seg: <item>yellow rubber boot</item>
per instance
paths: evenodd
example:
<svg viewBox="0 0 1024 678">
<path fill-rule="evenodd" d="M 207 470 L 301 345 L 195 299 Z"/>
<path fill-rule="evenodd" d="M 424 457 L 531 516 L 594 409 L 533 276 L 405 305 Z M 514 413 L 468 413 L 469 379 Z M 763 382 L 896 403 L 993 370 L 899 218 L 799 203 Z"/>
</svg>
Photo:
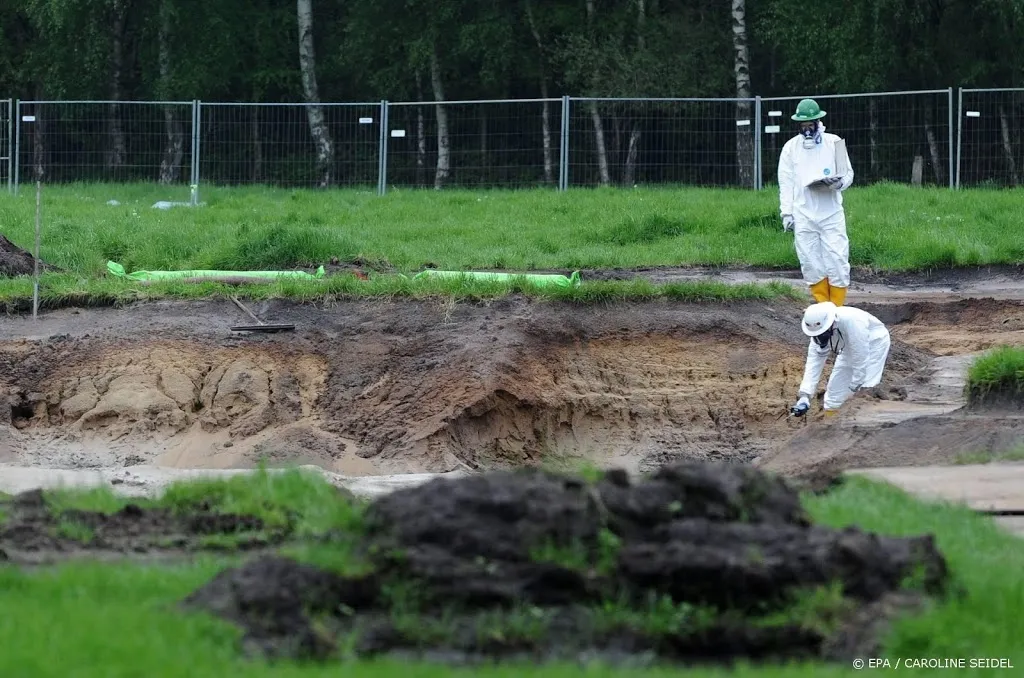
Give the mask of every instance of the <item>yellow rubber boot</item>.
<svg viewBox="0 0 1024 678">
<path fill-rule="evenodd" d="M 833 417 L 838 414 L 838 410 L 836 409 L 828 409 L 824 410 L 824 416 L 827 417 Z"/>
<path fill-rule="evenodd" d="M 810 286 L 811 293 L 816 302 L 820 303 L 830 301 L 830 290 L 828 278 L 823 278 L 822 280 Z"/>
<path fill-rule="evenodd" d="M 838 307 L 844 304 L 847 292 L 847 287 L 839 287 L 829 286 L 829 300 Z"/>
</svg>

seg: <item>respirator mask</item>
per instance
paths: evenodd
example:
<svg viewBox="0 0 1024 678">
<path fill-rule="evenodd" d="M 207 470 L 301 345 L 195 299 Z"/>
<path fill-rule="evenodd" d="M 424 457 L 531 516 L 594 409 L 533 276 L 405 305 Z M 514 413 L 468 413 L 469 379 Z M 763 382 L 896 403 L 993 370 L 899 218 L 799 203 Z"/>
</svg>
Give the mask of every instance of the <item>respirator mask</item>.
<svg viewBox="0 0 1024 678">
<path fill-rule="evenodd" d="M 816 144 L 820 143 L 821 138 L 819 121 L 801 123 L 799 132 L 802 137 L 802 147 L 805 149 L 812 149 Z"/>
</svg>

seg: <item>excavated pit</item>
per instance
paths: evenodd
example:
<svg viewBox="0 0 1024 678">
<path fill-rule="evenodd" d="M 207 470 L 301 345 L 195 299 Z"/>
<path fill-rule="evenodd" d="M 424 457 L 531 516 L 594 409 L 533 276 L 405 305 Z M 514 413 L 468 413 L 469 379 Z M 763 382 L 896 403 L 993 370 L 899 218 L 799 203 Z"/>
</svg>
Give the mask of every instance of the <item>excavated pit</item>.
<svg viewBox="0 0 1024 678">
<path fill-rule="evenodd" d="M 663 302 L 582 306 L 517 298 L 486 303 L 340 302 L 324 308 L 273 301 L 256 309 L 269 322 L 296 323 L 296 333 L 240 336 L 229 333 L 240 312 L 229 302 L 149 303 L 123 309 L 65 310 L 48 313 L 39 322 L 11 317 L 0 323 L 0 464 L 54 468 L 115 468 L 142 464 L 182 468 L 252 468 L 262 460 L 271 466 L 313 464 L 348 476 L 569 464 L 579 461 L 640 471 L 680 460 L 755 461 L 793 475 L 835 468 L 845 450 L 858 448 L 861 459 L 842 459 L 842 466 L 935 463 L 935 444 L 1010 445 L 1016 438 L 1016 419 L 992 415 L 998 432 L 981 435 L 976 423 L 947 424 L 957 418 L 956 373 L 967 356 L 991 346 L 1024 341 L 1024 304 L 986 299 L 951 303 L 862 304 L 890 326 L 894 341 L 882 386 L 861 396 L 837 422 L 785 418 L 802 374 L 806 342 L 797 325 L 804 304 L 753 302 L 717 305 Z M 936 359 L 961 360 L 945 367 L 949 383 L 936 385 Z M 938 434 L 935 423 L 962 428 L 961 441 Z M 853 430 L 837 443 L 833 429 Z"/>
</svg>

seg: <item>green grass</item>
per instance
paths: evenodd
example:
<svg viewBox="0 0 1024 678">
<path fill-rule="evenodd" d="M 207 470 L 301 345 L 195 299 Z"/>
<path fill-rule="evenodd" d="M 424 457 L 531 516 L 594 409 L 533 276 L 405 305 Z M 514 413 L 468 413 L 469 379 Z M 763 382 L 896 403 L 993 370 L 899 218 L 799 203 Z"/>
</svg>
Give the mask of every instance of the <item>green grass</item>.
<svg viewBox="0 0 1024 678">
<path fill-rule="evenodd" d="M 993 400 L 1004 401 L 1012 400 L 1020 402 L 1024 394 L 1024 347 L 1006 345 L 990 350 L 975 359 L 968 368 L 966 388 L 968 403 L 973 404 L 982 404 Z"/>
<path fill-rule="evenodd" d="M 94 185 L 44 186 L 42 257 L 51 263 L 84 276 L 102 276 L 107 259 L 121 262 L 128 270 L 196 268 L 233 269 L 273 269 L 356 259 L 410 273 L 429 265 L 444 269 L 551 270 L 698 264 L 798 267 L 791 236 L 780 229 L 777 191 L 684 188 L 547 191 L 391 191 L 382 198 L 365 191 L 337 190 L 323 192 L 266 188 L 203 188 L 201 208 L 151 209 L 156 199 L 183 198 L 187 188 L 146 185 Z M 1024 246 L 1017 235 L 1022 191 L 923 189 L 891 184 L 851 188 L 845 195 L 853 264 L 887 271 L 1019 262 L 1024 256 Z M 19 196 L 0 195 L 0 221 L 7 236 L 26 248 L 33 243 L 35 192 L 26 185 Z M 108 199 L 120 200 L 118 207 L 105 204 Z"/>
<path fill-rule="evenodd" d="M 637 671 L 562 666 L 534 667 L 512 666 L 458 669 L 391 662 L 362 662 L 339 666 L 246 660 L 237 652 L 238 629 L 208 616 L 179 612 L 174 604 L 211 578 L 228 560 L 203 556 L 181 566 L 77 563 L 25 571 L 0 565 L 0 660 L 0 674 L 87 678 L 242 675 L 276 677 L 352 676 L 382 678 L 481 676 L 485 678 L 599 676 L 627 675 L 756 678 L 803 678 L 858 675 L 848 667 L 805 665 L 757 669 L 742 665 L 735 670 Z M 1021 667 L 1019 619 L 1024 603 L 1024 542 L 1002 531 L 990 520 L 961 506 L 919 502 L 900 490 L 858 476 L 825 497 L 804 497 L 811 514 L 820 522 L 837 527 L 852 525 L 893 535 L 934 534 L 957 582 L 968 594 L 937 604 L 923 615 L 897 621 L 880 656 L 890 660 L 911 657 L 1006 657 Z M 321 479 L 294 473 L 174 485 L 157 503 L 182 509 L 207 496 L 222 510 L 251 510 L 266 516 L 294 515 L 313 532 L 338 525 L 351 525 L 353 507 Z M 114 511 L 126 501 L 106 491 L 49 493 L 50 504 L 58 509 L 75 507 Z M 653 600 L 651 611 L 634 623 L 659 628 L 689 621 L 696 610 Z M 296 550 L 307 561 L 347 570 L 352 558 L 325 543 Z M 482 628 L 484 634 L 535 634 L 539 621 L 525 608 L 522 614 Z M 805 600 L 802 609 L 812 621 L 833 602 L 827 590 Z M 957 671 L 957 675 L 992 675 L 990 670 Z M 611 608 L 609 621 L 621 621 L 622 611 Z M 910 669 L 900 674 L 923 675 L 925 671 Z"/>
<path fill-rule="evenodd" d="M 954 460 L 954 464 L 959 465 L 988 464 L 988 463 L 1024 461 L 1024 448 L 1018 448 L 1001 452 L 973 452 L 960 454 Z"/>
<path fill-rule="evenodd" d="M 782 282 L 731 284 L 709 281 L 681 281 L 656 285 L 643 279 L 585 282 L 577 287 L 539 286 L 523 279 L 506 282 L 465 279 L 434 279 L 416 282 L 400 275 L 382 275 L 365 282 L 350 274 L 332 276 L 319 281 L 284 280 L 265 284 L 230 285 L 216 282 L 188 283 L 169 281 L 146 285 L 111 278 L 87 278 L 66 274 L 48 274 L 42 277 L 40 288 L 40 308 L 59 308 L 69 306 L 106 306 L 160 299 L 227 299 L 233 295 L 243 300 L 287 299 L 307 303 L 329 303 L 336 300 L 367 297 L 382 298 L 478 300 L 493 299 L 516 293 L 540 299 L 579 303 L 594 303 L 616 301 L 649 301 L 657 299 L 692 302 L 721 302 L 750 300 L 805 299 L 806 294 Z M 28 277 L 0 279 L 0 310 L 26 310 L 31 308 L 33 281 Z"/>
</svg>

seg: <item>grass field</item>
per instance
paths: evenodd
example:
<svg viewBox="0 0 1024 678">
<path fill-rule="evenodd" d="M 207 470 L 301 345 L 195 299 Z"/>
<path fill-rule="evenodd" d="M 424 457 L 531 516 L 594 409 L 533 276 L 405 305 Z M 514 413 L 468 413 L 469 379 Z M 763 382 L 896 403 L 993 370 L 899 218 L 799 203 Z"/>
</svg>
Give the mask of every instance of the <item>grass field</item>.
<svg viewBox="0 0 1024 678">
<path fill-rule="evenodd" d="M 175 608 L 176 603 L 238 557 L 203 557 L 179 566 L 75 564 L 32 571 L 0 566 L 0 641 L 0 674 L 88 678 L 134 676 L 337 676 L 338 666 L 243 660 L 236 646 L 240 631 L 207 615 L 185 613 Z M 838 527 L 854 524 L 870 530 L 893 535 L 935 534 L 957 584 L 966 591 L 920 616 L 899 621 L 889 635 L 882 658 L 890 660 L 913 658 L 1007 658 L 1017 667 L 1024 665 L 1020 651 L 1018 613 L 1024 594 L 1024 574 L 1018 565 L 1024 557 L 1024 542 L 1001 531 L 991 521 L 962 507 L 923 503 L 892 487 L 855 477 L 829 495 L 804 499 L 816 521 Z M 270 479 L 260 474 L 246 478 L 175 485 L 156 503 L 181 509 L 204 499 L 226 511 L 251 512 L 267 520 L 270 526 L 283 524 L 286 515 L 298 516 L 295 526 L 297 536 L 314 536 L 328 527 L 358 529 L 358 512 L 318 477 L 289 473 Z M 460 675 L 489 677 L 638 675 L 634 672 L 598 667 L 547 666 L 543 667 L 510 666 L 457 670 L 426 665 L 361 662 L 345 666 L 345 675 L 385 677 Z M 640 676 L 807 677 L 853 675 L 851 668 L 819 665 L 797 665 L 769 669 L 741 666 L 737 670 L 643 671 Z M 49 501 L 54 510 L 73 508 L 114 511 L 126 501 L 107 492 L 54 492 Z M 353 565 L 352 555 L 332 541 L 309 549 L 293 548 L 288 552 L 310 562 L 345 572 Z M 977 669 L 956 675 L 989 675 L 991 670 Z"/>
<path fill-rule="evenodd" d="M 748 265 L 792 269 L 798 266 L 791 235 L 781 232 L 776 192 L 685 188 L 667 189 L 540 191 L 393 191 L 382 198 L 367 192 L 237 188 L 203 188 L 201 208 L 152 209 L 155 200 L 181 198 L 185 190 L 147 185 L 74 185 L 44 187 L 42 259 L 75 275 L 71 284 L 66 277 L 45 283 L 47 288 L 74 286 L 81 289 L 106 276 L 105 263 L 114 259 L 128 269 L 277 269 L 360 260 L 380 270 L 411 273 L 429 265 L 442 269 L 563 270 L 673 265 Z M 897 184 L 851 188 L 845 195 L 853 265 L 891 271 L 1018 262 L 1024 258 L 1024 246 L 1017 234 L 1021 191 L 917 189 Z M 32 247 L 35 206 L 34 187 L 25 185 L 19 196 L 0 195 L 0 225 L 11 240 L 27 249 Z M 23 281 L 4 283 L 2 295 L 23 294 Z"/>
</svg>

